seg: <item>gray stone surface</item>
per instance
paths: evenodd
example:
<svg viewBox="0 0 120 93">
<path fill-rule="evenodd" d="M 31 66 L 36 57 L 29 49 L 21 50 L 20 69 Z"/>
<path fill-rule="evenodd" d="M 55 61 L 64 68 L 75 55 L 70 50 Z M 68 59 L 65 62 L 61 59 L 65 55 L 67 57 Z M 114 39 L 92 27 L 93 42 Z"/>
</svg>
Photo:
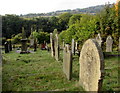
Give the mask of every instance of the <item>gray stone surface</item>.
<svg viewBox="0 0 120 93">
<path fill-rule="evenodd" d="M 68 80 L 70 80 L 72 76 L 72 54 L 70 48 L 71 47 L 67 44 L 66 44 L 63 51 L 63 71 L 65 74 Z"/>
<path fill-rule="evenodd" d="M 78 44 L 79 43 L 75 42 L 75 51 L 79 50 L 78 49 Z"/>
<path fill-rule="evenodd" d="M 58 34 L 55 34 L 54 44 L 55 52 L 55 58 L 58 62 L 59 58 L 59 47 L 58 38 Z"/>
<path fill-rule="evenodd" d="M 83 46 L 81 52 L 79 60 L 80 65 L 79 80 L 79 84 L 82 85 L 83 88 L 87 91 L 100 91 L 102 86 L 102 84 L 104 73 L 104 59 L 102 50 L 98 43 L 95 39 L 90 39 L 86 41 Z"/>
<path fill-rule="evenodd" d="M 102 41 L 102 39 L 99 32 L 96 38 L 97 41 L 101 48 Z"/>
<path fill-rule="evenodd" d="M 28 41 L 25 34 L 24 27 L 22 29 L 22 33 L 21 46 L 21 53 L 20 51 L 21 54 L 28 53 L 27 48 L 27 41 Z"/>
<path fill-rule="evenodd" d="M 51 55 L 53 58 L 55 54 L 54 47 L 54 42 L 53 37 L 53 33 L 50 33 L 50 41 L 51 51 Z"/>
<path fill-rule="evenodd" d="M 111 36 L 108 36 L 106 40 L 106 52 L 112 52 L 112 48 L 113 40 Z"/>
<path fill-rule="evenodd" d="M 72 41 L 72 45 L 71 46 L 72 54 L 75 55 L 75 42 L 73 38 Z"/>
</svg>

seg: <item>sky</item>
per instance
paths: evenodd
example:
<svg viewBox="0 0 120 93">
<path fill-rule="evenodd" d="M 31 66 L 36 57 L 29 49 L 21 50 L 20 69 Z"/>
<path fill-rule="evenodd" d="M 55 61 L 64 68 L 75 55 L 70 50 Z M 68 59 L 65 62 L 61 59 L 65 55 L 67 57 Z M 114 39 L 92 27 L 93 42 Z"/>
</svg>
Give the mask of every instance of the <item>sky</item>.
<svg viewBox="0 0 120 93">
<path fill-rule="evenodd" d="M 0 3 L 0 15 L 11 14 L 15 14 L 19 15 L 21 14 L 36 13 L 44 13 L 51 12 L 59 10 L 63 10 L 72 9 L 70 10 L 74 9 L 79 8 L 84 8 L 92 6 L 104 4 L 109 2 L 111 4 L 116 2 L 118 0 L 2 0 Z"/>
</svg>

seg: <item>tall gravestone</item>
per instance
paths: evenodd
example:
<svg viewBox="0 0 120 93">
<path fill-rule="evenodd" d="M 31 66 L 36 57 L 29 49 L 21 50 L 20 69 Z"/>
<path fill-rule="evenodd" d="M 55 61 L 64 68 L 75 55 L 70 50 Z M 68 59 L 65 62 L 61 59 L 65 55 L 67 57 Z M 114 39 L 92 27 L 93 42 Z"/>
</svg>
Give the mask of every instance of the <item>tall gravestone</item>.
<svg viewBox="0 0 120 93">
<path fill-rule="evenodd" d="M 58 34 L 55 34 L 54 44 L 55 46 L 54 45 L 55 51 L 55 58 L 58 62 L 59 58 L 59 47 L 58 38 Z"/>
<path fill-rule="evenodd" d="M 70 48 L 71 47 L 67 44 L 66 44 L 63 51 L 63 71 L 65 74 L 68 80 L 70 80 L 72 76 L 72 54 Z"/>
<path fill-rule="evenodd" d="M 22 45 L 21 46 L 21 50 L 20 54 L 28 53 L 27 50 L 27 39 L 25 35 L 24 27 L 22 27 L 22 37 L 21 41 Z"/>
<path fill-rule="evenodd" d="M 120 53 L 120 38 L 119 36 L 119 41 L 118 50 Z"/>
<path fill-rule="evenodd" d="M 81 52 L 79 60 L 80 65 L 79 80 L 79 84 L 82 85 L 83 88 L 87 91 L 100 91 L 102 86 L 102 84 L 104 73 L 104 59 L 102 50 L 98 43 L 95 39 L 90 39 L 86 41 L 83 46 Z"/>
<path fill-rule="evenodd" d="M 9 53 L 9 45 L 7 40 L 4 44 L 5 49 L 5 53 Z"/>
<path fill-rule="evenodd" d="M 99 32 L 96 38 L 97 41 L 101 48 L 102 41 L 102 39 Z"/>
<path fill-rule="evenodd" d="M 75 51 L 79 50 L 78 49 L 78 44 L 79 43 L 75 42 Z"/>
<path fill-rule="evenodd" d="M 53 33 L 50 33 L 50 40 L 51 52 L 51 56 L 54 57 L 55 53 L 54 46 Z"/>
<path fill-rule="evenodd" d="M 37 38 L 35 38 L 34 41 L 34 51 L 37 51 Z"/>
<path fill-rule="evenodd" d="M 112 52 L 112 48 L 113 40 L 111 36 L 108 36 L 106 40 L 106 52 Z"/>
<path fill-rule="evenodd" d="M 72 40 L 72 44 L 71 48 L 72 50 L 72 54 L 75 55 L 75 42 L 73 38 Z"/>
</svg>

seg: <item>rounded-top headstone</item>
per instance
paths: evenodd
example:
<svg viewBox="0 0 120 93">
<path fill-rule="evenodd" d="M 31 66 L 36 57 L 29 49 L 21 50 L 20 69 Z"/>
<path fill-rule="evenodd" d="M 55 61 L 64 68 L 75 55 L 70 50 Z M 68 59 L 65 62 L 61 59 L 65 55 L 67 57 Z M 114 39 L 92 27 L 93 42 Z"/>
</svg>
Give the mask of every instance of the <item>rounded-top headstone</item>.
<svg viewBox="0 0 120 93">
<path fill-rule="evenodd" d="M 83 46 L 81 52 L 79 60 L 80 66 L 79 80 L 79 84 L 82 85 L 83 88 L 87 91 L 100 91 L 100 90 L 102 86 L 102 80 L 104 73 L 104 59 L 102 50 L 98 43 L 95 39 L 90 39 L 86 41 Z"/>
</svg>

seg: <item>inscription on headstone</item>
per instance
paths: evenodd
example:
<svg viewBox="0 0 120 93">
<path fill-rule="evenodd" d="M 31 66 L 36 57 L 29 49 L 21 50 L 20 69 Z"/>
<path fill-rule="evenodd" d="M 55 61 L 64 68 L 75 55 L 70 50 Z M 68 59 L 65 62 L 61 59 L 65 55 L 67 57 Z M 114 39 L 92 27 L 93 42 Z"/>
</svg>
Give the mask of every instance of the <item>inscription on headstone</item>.
<svg viewBox="0 0 120 93">
<path fill-rule="evenodd" d="M 66 44 L 63 51 L 63 71 L 65 74 L 68 80 L 70 80 L 72 76 L 72 54 L 70 48 L 71 47 L 67 44 Z"/>
<path fill-rule="evenodd" d="M 112 48 L 113 40 L 111 36 L 108 36 L 106 40 L 106 52 L 112 52 Z"/>
<path fill-rule="evenodd" d="M 103 53 L 101 48 L 98 43 L 95 39 L 90 39 L 86 41 L 83 46 L 81 51 L 79 60 L 80 66 L 79 80 L 79 84 L 83 86 L 83 88 L 87 91 L 100 91 L 102 86 L 103 77 L 104 73 L 104 62 Z"/>
</svg>

